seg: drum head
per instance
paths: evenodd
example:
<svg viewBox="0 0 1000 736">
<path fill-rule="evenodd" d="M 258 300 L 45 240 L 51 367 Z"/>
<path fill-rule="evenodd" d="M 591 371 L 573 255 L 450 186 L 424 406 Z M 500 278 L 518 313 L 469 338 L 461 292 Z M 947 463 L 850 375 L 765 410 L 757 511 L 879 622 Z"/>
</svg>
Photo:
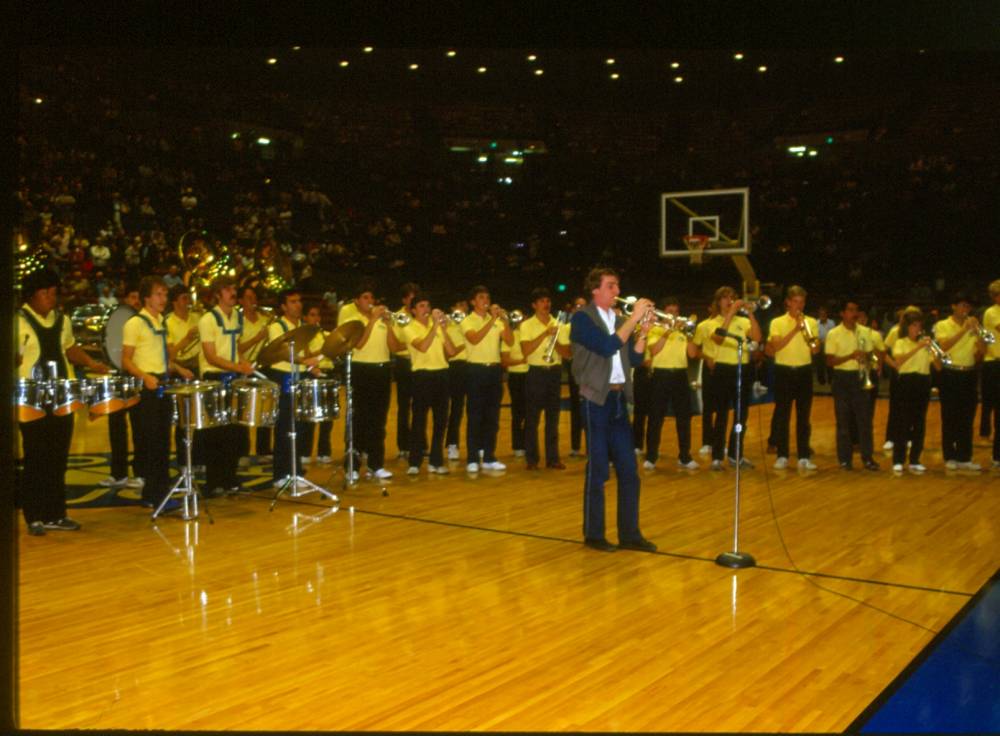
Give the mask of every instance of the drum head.
<svg viewBox="0 0 1000 736">
<path fill-rule="evenodd" d="M 132 307 L 123 304 L 117 307 L 109 316 L 104 325 L 102 337 L 102 345 L 106 359 L 115 367 L 122 370 L 121 358 L 123 342 L 123 329 L 126 321 L 137 313 Z"/>
</svg>

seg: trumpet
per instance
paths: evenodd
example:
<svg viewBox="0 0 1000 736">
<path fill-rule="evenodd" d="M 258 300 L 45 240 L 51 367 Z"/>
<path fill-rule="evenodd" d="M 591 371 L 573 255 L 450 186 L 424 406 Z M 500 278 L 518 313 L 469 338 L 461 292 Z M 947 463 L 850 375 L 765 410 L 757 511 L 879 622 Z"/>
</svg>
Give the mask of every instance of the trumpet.
<svg viewBox="0 0 1000 736">
<path fill-rule="evenodd" d="M 821 342 L 818 336 L 813 334 L 807 318 L 802 314 L 802 333 L 804 338 L 811 349 L 819 347 Z"/>
<path fill-rule="evenodd" d="M 668 313 L 669 319 L 659 319 L 658 323 L 667 329 L 668 332 L 680 332 L 684 333 L 686 337 L 691 338 L 696 330 L 697 326 L 697 315 L 692 314 L 685 318 L 685 317 Z"/>
<path fill-rule="evenodd" d="M 404 311 L 402 310 L 396 312 L 386 311 L 381 315 L 382 319 L 391 324 L 394 324 L 400 327 L 404 327 L 409 324 L 411 320 L 411 316 Z"/>
<path fill-rule="evenodd" d="M 634 307 L 639 298 L 633 295 L 625 297 L 615 297 L 615 300 L 623 305 L 622 310 L 626 316 L 631 316 L 634 310 Z M 652 308 L 643 319 L 651 319 L 650 314 L 662 322 L 667 321 L 673 322 L 674 316 L 666 312 Z"/>
<path fill-rule="evenodd" d="M 564 324 L 567 320 L 567 315 L 564 311 L 560 310 L 557 315 L 556 320 L 556 331 L 549 337 L 544 354 L 543 359 L 545 363 L 550 364 L 554 362 L 553 354 L 558 340 L 560 326 Z"/>
<path fill-rule="evenodd" d="M 859 335 L 858 338 L 858 349 L 866 354 L 859 362 L 859 376 L 862 382 L 862 390 L 870 390 L 876 388 L 876 384 L 871 379 L 871 375 L 872 371 L 877 371 L 878 365 L 877 356 L 869 353 L 866 349 L 866 342 L 865 338 Z"/>
<path fill-rule="evenodd" d="M 466 317 L 467 315 L 464 311 L 460 310 L 454 310 L 446 316 L 452 322 L 456 324 L 460 324 Z"/>
<path fill-rule="evenodd" d="M 743 299 L 744 305 L 738 312 L 753 313 L 758 310 L 766 310 L 771 306 L 772 302 L 771 298 L 765 294 L 755 299 Z"/>
<path fill-rule="evenodd" d="M 509 313 L 501 307 L 500 309 L 499 318 L 509 323 L 512 328 L 516 328 L 520 323 L 524 321 L 525 317 L 524 313 L 518 309 L 511 310 Z"/>
<path fill-rule="evenodd" d="M 927 350 L 939 360 L 946 367 L 952 365 L 953 361 L 952 357 L 946 353 L 935 339 L 926 333 L 921 333 L 918 339 L 923 338 L 929 338 L 929 343 L 927 346 Z"/>
<path fill-rule="evenodd" d="M 996 343 L 996 336 L 989 330 L 980 325 L 975 331 L 976 336 L 986 344 L 988 345 L 992 345 Z"/>
</svg>

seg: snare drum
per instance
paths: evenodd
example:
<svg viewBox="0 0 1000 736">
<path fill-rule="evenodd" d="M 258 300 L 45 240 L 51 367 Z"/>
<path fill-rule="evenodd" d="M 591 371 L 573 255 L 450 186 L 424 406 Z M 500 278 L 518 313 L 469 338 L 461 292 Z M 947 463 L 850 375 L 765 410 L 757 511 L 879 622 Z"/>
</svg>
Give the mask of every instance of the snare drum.
<svg viewBox="0 0 1000 736">
<path fill-rule="evenodd" d="M 203 429 L 228 424 L 228 416 L 225 403 L 225 394 L 219 381 L 193 381 L 191 382 L 172 385 L 165 389 L 165 393 L 171 396 L 174 407 L 174 420 L 181 428 Z"/>
<path fill-rule="evenodd" d="M 48 402 L 49 382 L 18 378 L 15 389 L 15 402 L 17 406 L 19 422 L 31 422 L 46 416 L 46 406 Z"/>
<path fill-rule="evenodd" d="M 248 427 L 269 427 L 275 425 L 277 418 L 280 387 L 274 382 L 257 378 L 234 379 L 229 385 L 229 417 L 231 422 Z"/>
<path fill-rule="evenodd" d="M 141 381 L 135 377 L 122 375 L 103 375 L 90 378 L 89 411 L 92 416 L 100 416 L 110 414 L 137 404 L 140 396 L 142 385 Z"/>
<path fill-rule="evenodd" d="M 292 386 L 294 404 L 297 421 L 311 423 L 319 423 L 336 419 L 339 415 L 339 382 L 335 379 L 302 379 Z"/>
<path fill-rule="evenodd" d="M 90 381 L 86 379 L 54 379 L 49 382 L 49 400 L 53 413 L 57 416 L 65 416 L 87 406 L 87 400 L 90 393 Z"/>
</svg>

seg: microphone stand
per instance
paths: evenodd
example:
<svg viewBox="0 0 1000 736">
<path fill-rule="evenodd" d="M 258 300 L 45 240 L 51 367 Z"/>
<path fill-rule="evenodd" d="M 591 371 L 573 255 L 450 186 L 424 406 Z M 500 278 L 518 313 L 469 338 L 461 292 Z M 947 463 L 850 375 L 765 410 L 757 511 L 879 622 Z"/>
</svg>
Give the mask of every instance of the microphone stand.
<svg viewBox="0 0 1000 736">
<path fill-rule="evenodd" d="M 741 337 L 725 331 L 720 328 L 716 333 L 734 339 L 737 344 L 737 360 L 735 414 L 734 419 L 736 473 L 735 478 L 735 501 L 733 539 L 733 546 L 732 551 L 720 553 L 716 558 L 716 564 L 721 566 L 736 569 L 756 566 L 756 561 L 749 553 L 739 551 L 739 533 L 742 450 L 742 440 L 743 426 L 741 421 L 742 397 L 742 370 L 745 339 Z"/>
</svg>

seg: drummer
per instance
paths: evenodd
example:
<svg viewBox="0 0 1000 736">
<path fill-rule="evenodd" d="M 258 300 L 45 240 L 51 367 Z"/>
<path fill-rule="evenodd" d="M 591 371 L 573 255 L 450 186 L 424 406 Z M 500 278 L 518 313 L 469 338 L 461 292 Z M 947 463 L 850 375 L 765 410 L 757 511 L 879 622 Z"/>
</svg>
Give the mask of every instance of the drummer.
<svg viewBox="0 0 1000 736">
<path fill-rule="evenodd" d="M 266 372 L 269 378 L 279 384 L 281 390 L 274 439 L 274 458 L 272 475 L 275 485 L 282 485 L 291 473 L 291 439 L 289 434 L 292 429 L 292 397 L 291 393 L 293 365 L 286 359 L 273 364 Z M 270 342 L 281 339 L 284 334 L 299 327 L 302 313 L 302 295 L 298 289 L 290 288 L 280 293 L 279 302 L 283 315 L 270 325 L 268 331 Z M 296 420 L 295 425 L 297 451 L 300 456 L 312 449 L 312 424 Z M 318 357 L 299 359 L 299 355 L 308 349 L 305 342 L 300 346 L 296 344 L 296 363 L 294 367 L 296 372 L 306 371 L 319 363 Z"/>
<path fill-rule="evenodd" d="M 123 487 L 142 488 L 143 480 L 136 468 L 141 467 L 141 459 L 134 438 L 136 434 L 134 406 L 108 415 L 108 427 L 110 451 L 110 477 L 99 481 L 99 485 L 115 489 Z M 125 287 L 122 296 L 122 305 L 119 309 L 126 307 L 138 312 L 142 307 L 137 284 L 130 284 Z M 133 477 L 128 476 L 128 422 L 132 425 L 133 442 L 136 453 L 133 458 Z M 120 344 L 123 335 L 119 334 L 113 337 Z M 106 340 L 111 338 L 107 335 Z"/>
<path fill-rule="evenodd" d="M 143 309 L 125 323 L 123 331 L 122 365 L 128 373 L 141 380 L 143 385 L 139 402 L 134 409 L 134 442 L 136 447 L 135 470 L 144 480 L 142 491 L 142 505 L 149 508 L 157 508 L 169 491 L 170 428 L 172 417 L 172 403 L 164 391 L 164 384 L 170 371 L 188 380 L 195 378 L 192 372 L 170 360 L 163 312 L 167 301 L 167 287 L 159 277 L 148 276 L 141 279 L 138 292 L 143 303 Z"/>
<path fill-rule="evenodd" d="M 268 336 L 267 328 L 270 323 L 268 317 L 258 310 L 258 297 L 255 287 L 251 284 L 244 284 L 239 293 L 239 308 L 243 315 L 243 333 L 239 348 L 243 358 L 252 364 L 256 362 L 258 355 Z M 271 427 L 261 426 L 256 429 L 256 456 L 260 459 L 270 459 L 271 451 Z M 241 458 L 249 453 L 249 428 L 243 428 L 241 444 Z"/>
<path fill-rule="evenodd" d="M 199 372 L 199 356 L 200 350 L 198 324 L 200 315 L 194 314 L 191 310 L 192 297 L 189 289 L 181 283 L 169 289 L 168 296 L 171 311 L 166 317 L 168 348 L 170 359 L 192 372 Z M 174 431 L 176 453 L 178 458 L 182 457 L 185 432 L 178 424 Z M 193 461 L 196 466 L 204 464 L 204 449 L 203 442 L 196 442 L 193 449 Z"/>
<path fill-rule="evenodd" d="M 208 381 L 219 381 L 225 386 L 239 374 L 247 376 L 253 373 L 253 365 L 240 356 L 239 343 L 243 328 L 243 313 L 235 308 L 237 299 L 235 280 L 228 276 L 219 276 L 212 283 L 212 291 L 216 305 L 203 315 L 198 322 L 201 348 L 198 358 L 201 378 Z M 213 497 L 228 493 L 237 493 L 240 489 L 237 469 L 241 446 L 242 426 L 227 423 L 199 431 L 205 451 L 207 497 Z"/>
<path fill-rule="evenodd" d="M 47 410 L 45 416 L 30 422 L 18 422 L 22 438 L 24 470 L 21 477 L 20 500 L 29 535 L 43 536 L 47 530 L 64 531 L 79 530 L 80 524 L 66 516 L 65 477 L 74 423 L 73 413 L 59 417 Z M 26 300 L 17 315 L 17 355 L 18 377 L 22 379 L 43 380 L 49 377 L 49 362 L 54 363 L 58 377 L 69 378 L 68 361 L 98 373 L 110 372 L 107 366 L 92 359 L 74 340 L 70 320 L 56 309 L 60 280 L 52 269 L 42 268 L 27 275 L 22 282 L 22 293 Z"/>
<path fill-rule="evenodd" d="M 309 343 L 307 356 L 317 358 L 320 362 L 309 370 L 311 377 L 319 378 L 332 377 L 334 366 L 333 361 L 322 354 L 322 347 L 329 332 L 322 330 L 322 306 L 318 304 L 311 304 L 307 309 L 303 320 L 304 324 L 315 325 L 321 328 Z M 328 464 L 332 463 L 330 434 L 332 429 L 332 419 L 318 423 L 317 463 Z M 311 448 L 304 450 L 306 457 L 304 462 L 308 462 Z"/>
</svg>

